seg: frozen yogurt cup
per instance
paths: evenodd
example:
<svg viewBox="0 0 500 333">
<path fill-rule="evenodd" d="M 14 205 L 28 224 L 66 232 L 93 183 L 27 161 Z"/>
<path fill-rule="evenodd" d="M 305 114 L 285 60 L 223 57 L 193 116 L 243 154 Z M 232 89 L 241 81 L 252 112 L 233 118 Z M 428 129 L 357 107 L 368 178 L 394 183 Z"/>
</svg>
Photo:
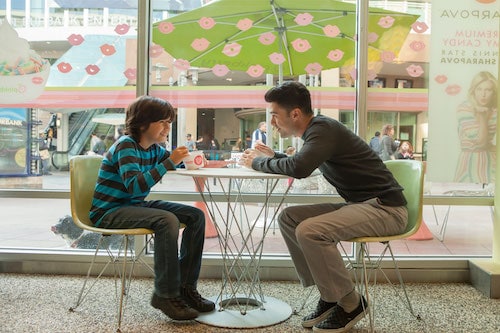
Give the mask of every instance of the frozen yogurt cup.
<svg viewBox="0 0 500 333">
<path fill-rule="evenodd" d="M 17 33 L 10 25 L 6 19 L 0 26 L 0 38 L 2 41 L 2 48 L 0 48 L 0 103 L 14 103 L 30 101 L 37 98 L 44 90 L 50 71 L 50 63 L 31 49 L 27 40 L 19 37 Z"/>
<path fill-rule="evenodd" d="M 187 157 L 183 159 L 183 162 L 187 170 L 193 170 L 198 169 L 204 166 L 205 162 L 203 151 L 191 151 Z"/>
</svg>

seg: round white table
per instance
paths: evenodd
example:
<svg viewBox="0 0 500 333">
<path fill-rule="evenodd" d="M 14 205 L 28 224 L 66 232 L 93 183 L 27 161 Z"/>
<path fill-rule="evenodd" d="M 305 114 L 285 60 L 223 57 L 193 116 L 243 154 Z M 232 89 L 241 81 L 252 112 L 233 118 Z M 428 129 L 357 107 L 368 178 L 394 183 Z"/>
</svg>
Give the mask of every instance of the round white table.
<svg viewBox="0 0 500 333">
<path fill-rule="evenodd" d="M 212 326 L 232 328 L 252 328 L 268 326 L 280 323 L 288 319 L 292 313 L 291 307 L 286 303 L 278 299 L 264 295 L 260 283 L 259 269 L 265 236 L 274 222 L 281 206 L 290 188 L 289 176 L 264 173 L 242 167 L 240 168 L 203 168 L 196 170 L 189 170 L 177 169 L 176 174 L 192 177 L 216 227 L 223 261 L 222 282 L 220 292 L 215 296 L 209 298 L 216 303 L 216 310 L 210 313 L 200 314 L 196 320 Z M 245 191 L 251 182 L 258 182 L 258 187 L 263 189 L 264 201 L 252 204 L 244 201 Z M 270 207 L 270 199 L 272 195 L 278 188 L 283 190 L 280 199 L 275 206 Z M 213 194 L 224 195 L 225 201 L 214 200 Z M 257 209 L 257 213 L 249 214 L 251 209 Z M 213 177 L 214 183 L 208 180 Z M 280 182 L 286 186 L 278 186 Z"/>
</svg>

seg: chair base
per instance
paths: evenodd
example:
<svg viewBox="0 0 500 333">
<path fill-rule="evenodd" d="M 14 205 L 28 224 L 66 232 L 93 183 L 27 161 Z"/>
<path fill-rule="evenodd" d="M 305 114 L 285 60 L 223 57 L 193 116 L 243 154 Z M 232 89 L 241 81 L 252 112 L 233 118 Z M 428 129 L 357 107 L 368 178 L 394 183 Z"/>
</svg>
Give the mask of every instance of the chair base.
<svg viewBox="0 0 500 333">
<path fill-rule="evenodd" d="M 109 235 L 101 235 L 95 250 L 92 260 L 75 305 L 69 308 L 69 312 L 75 312 L 78 307 L 83 304 L 86 298 L 100 278 L 104 276 L 110 265 L 113 270 L 113 276 L 115 280 L 115 296 L 117 304 L 117 327 L 116 332 L 121 332 L 121 325 L 124 314 L 131 283 L 134 276 L 134 271 L 136 263 L 144 264 L 154 273 L 153 269 L 145 262 L 142 260 L 142 256 L 145 252 L 147 248 L 154 238 L 150 236 L 145 245 L 137 255 L 129 246 L 134 236 L 124 235 L 120 248 L 117 250 L 112 250 L 108 247 L 100 248 L 105 243 L 105 239 Z M 109 259 L 91 281 L 92 277 L 92 273 L 98 254 L 100 250 L 105 250 Z M 116 283 L 116 279 L 120 279 L 120 284 Z"/>
<path fill-rule="evenodd" d="M 342 244 L 340 245 L 347 257 L 349 262 L 348 267 L 353 270 L 355 283 L 360 294 L 364 295 L 369 305 L 368 307 L 368 311 L 370 326 L 370 332 L 375 332 L 374 328 L 375 314 L 375 303 L 371 298 L 375 299 L 375 295 L 371 296 L 368 290 L 371 281 L 375 287 L 377 282 L 377 273 L 380 272 L 383 276 L 388 284 L 392 286 L 397 296 L 406 307 L 412 316 L 418 320 L 422 320 L 421 316 L 415 313 L 405 285 L 391 247 L 389 242 L 382 242 L 385 246 L 378 257 L 374 261 L 371 257 L 368 248 L 368 243 L 363 242 L 358 244 L 359 246 L 355 261 L 350 260 Z M 396 287 L 382 269 L 381 267 L 381 263 L 387 251 L 389 252 L 400 287 L 403 293 L 403 296 L 398 292 Z"/>
</svg>

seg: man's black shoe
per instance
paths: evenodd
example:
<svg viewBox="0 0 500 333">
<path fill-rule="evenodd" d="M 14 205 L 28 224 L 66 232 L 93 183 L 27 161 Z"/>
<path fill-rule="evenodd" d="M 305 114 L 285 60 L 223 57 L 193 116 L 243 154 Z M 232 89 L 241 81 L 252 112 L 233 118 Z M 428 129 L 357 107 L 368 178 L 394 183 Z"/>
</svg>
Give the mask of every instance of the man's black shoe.
<svg viewBox="0 0 500 333">
<path fill-rule="evenodd" d="M 181 297 L 169 298 L 163 298 L 153 294 L 151 301 L 151 305 L 155 308 L 160 310 L 169 317 L 174 320 L 191 320 L 196 318 L 199 313 L 194 309 L 188 306 L 185 301 Z"/>
<path fill-rule="evenodd" d="M 330 315 L 324 320 L 313 327 L 313 332 L 323 332 L 338 333 L 347 332 L 360 320 L 365 316 L 365 312 L 368 308 L 368 305 L 363 295 L 359 304 L 357 308 L 353 311 L 349 313 L 346 313 L 343 308 L 338 305 L 336 305 Z"/>
<path fill-rule="evenodd" d="M 328 317 L 328 315 L 332 312 L 334 307 L 338 303 L 334 302 L 330 303 L 319 299 L 318 303 L 315 310 L 311 313 L 303 318 L 302 326 L 306 328 L 311 328 L 315 325 L 319 323 Z"/>
<path fill-rule="evenodd" d="M 212 312 L 215 308 L 215 303 L 202 297 L 195 288 L 187 286 L 182 286 L 180 292 L 182 297 L 187 304 L 194 309 L 200 312 Z"/>
</svg>

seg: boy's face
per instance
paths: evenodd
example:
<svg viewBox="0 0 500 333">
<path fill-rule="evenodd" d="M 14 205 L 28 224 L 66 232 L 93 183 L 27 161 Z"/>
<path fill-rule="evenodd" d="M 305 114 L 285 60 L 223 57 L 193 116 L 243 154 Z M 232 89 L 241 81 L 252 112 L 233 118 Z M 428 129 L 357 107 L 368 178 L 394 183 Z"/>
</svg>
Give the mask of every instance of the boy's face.
<svg viewBox="0 0 500 333">
<path fill-rule="evenodd" d="M 148 142 L 151 144 L 158 143 L 162 143 L 166 141 L 170 131 L 171 124 L 170 120 L 165 119 L 150 123 L 149 128 L 142 133 L 142 138 L 141 143 L 144 139 L 144 141 Z"/>
</svg>

